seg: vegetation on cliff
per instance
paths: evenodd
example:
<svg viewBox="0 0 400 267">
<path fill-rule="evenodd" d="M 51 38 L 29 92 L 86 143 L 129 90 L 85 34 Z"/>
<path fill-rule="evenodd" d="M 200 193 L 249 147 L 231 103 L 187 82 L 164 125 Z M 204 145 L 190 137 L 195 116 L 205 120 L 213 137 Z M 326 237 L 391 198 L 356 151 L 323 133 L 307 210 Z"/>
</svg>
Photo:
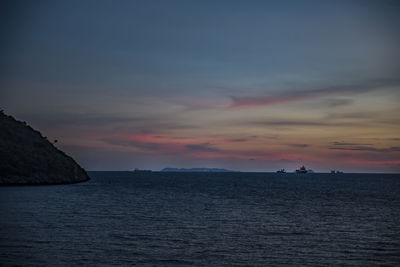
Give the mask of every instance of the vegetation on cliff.
<svg viewBox="0 0 400 267">
<path fill-rule="evenodd" d="M 83 168 L 82 168 L 69 156 L 57 148 L 37 131 L 23 122 L 15 120 L 12 116 L 7 116 L 2 110 L 0 113 L 0 185 L 47 184 L 54 184 L 75 183 L 89 180 L 89 177 Z"/>
</svg>

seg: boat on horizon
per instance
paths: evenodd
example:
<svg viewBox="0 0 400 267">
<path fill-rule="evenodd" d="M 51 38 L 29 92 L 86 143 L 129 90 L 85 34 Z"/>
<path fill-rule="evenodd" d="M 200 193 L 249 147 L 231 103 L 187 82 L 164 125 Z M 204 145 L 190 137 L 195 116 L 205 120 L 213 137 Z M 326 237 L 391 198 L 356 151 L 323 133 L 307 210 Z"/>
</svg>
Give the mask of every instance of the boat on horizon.
<svg viewBox="0 0 400 267">
<path fill-rule="evenodd" d="M 308 173 L 308 172 L 304 165 L 299 169 L 296 169 L 296 173 Z"/>
<path fill-rule="evenodd" d="M 286 173 L 285 169 L 281 169 L 277 171 L 275 172 L 277 173 Z"/>
</svg>

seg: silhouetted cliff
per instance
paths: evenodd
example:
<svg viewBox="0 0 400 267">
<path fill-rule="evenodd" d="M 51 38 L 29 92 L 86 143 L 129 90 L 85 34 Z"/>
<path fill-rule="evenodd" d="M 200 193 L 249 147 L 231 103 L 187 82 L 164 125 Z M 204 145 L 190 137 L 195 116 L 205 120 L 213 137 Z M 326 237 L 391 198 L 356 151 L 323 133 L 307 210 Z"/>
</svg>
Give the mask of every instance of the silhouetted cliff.
<svg viewBox="0 0 400 267">
<path fill-rule="evenodd" d="M 37 131 L 33 129 L 24 122 L 17 121 L 13 117 L 5 115 L 1 110 L 0 115 L 0 185 L 19 184 L 54 184 L 75 183 L 89 180 L 89 177 L 83 168 L 82 168 L 70 157 L 58 149 Z"/>
</svg>

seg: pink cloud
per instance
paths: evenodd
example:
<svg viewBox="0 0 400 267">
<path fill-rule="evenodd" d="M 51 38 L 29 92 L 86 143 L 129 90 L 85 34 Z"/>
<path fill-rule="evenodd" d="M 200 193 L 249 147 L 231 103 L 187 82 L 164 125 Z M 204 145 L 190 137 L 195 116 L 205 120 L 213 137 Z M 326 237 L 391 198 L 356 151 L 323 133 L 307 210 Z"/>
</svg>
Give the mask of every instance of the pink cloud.
<svg viewBox="0 0 400 267">
<path fill-rule="evenodd" d="M 398 150 L 390 152 L 357 150 L 334 150 L 326 148 L 307 147 L 303 149 L 299 153 L 291 147 L 288 147 L 286 143 L 266 149 L 264 144 L 255 147 L 258 139 L 243 138 L 235 137 L 230 138 L 224 137 L 206 137 L 197 138 L 193 137 L 177 138 L 178 135 L 170 133 L 131 133 L 129 134 L 113 134 L 100 137 L 97 141 L 99 147 L 114 151 L 131 152 L 138 156 L 170 157 L 171 156 L 184 159 L 192 159 L 194 163 L 201 159 L 219 162 L 242 162 L 245 167 L 250 158 L 257 164 L 264 164 L 267 169 L 270 166 L 282 166 L 289 169 L 298 167 L 299 164 L 304 164 L 308 167 L 315 169 L 321 168 L 326 171 L 331 166 L 345 170 L 347 168 L 369 166 L 376 169 L 384 165 L 395 165 L 399 163 L 396 157 Z"/>
</svg>

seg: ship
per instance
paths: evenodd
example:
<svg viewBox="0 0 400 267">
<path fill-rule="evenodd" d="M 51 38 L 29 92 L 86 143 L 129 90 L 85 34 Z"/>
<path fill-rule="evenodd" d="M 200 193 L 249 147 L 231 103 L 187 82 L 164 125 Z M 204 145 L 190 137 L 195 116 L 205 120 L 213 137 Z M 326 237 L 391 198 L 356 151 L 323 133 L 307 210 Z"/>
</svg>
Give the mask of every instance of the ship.
<svg viewBox="0 0 400 267">
<path fill-rule="evenodd" d="M 331 170 L 331 174 L 340 174 L 344 172 L 337 170 Z"/>
<path fill-rule="evenodd" d="M 304 165 L 299 169 L 296 169 L 296 173 L 308 173 L 308 172 Z"/>
<path fill-rule="evenodd" d="M 275 172 L 277 173 L 286 173 L 285 169 L 281 169 L 277 171 Z"/>
</svg>

